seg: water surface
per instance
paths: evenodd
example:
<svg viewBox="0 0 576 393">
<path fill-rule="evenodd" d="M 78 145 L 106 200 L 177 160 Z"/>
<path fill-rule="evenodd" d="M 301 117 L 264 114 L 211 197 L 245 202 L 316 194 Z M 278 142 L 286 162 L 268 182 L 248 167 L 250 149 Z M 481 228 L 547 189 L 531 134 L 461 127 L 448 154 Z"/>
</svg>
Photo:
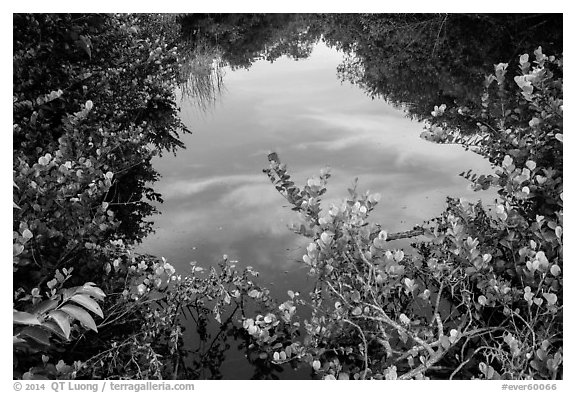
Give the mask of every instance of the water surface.
<svg viewBox="0 0 576 393">
<path fill-rule="evenodd" d="M 143 251 L 166 257 L 181 272 L 185 274 L 191 260 L 208 267 L 225 254 L 245 265 L 252 265 L 262 273 L 262 280 L 283 291 L 291 287 L 302 287 L 304 274 L 286 274 L 303 270 L 300 260 L 304 243 L 286 227 L 298 219 L 261 171 L 267 164 L 267 152 L 276 150 L 297 181 L 304 181 L 325 166 L 333 168 L 325 203 L 340 202 L 355 179 L 359 177 L 359 189 L 382 193 L 382 199 L 372 217 L 391 232 L 408 229 L 442 212 L 446 195 L 477 199 L 479 195 L 467 189 L 467 182 L 457 174 L 471 168 L 483 174 L 490 171 L 489 163 L 478 156 L 457 146 L 437 145 L 418 138 L 424 125 L 405 117 L 404 113 L 381 100 L 372 100 L 359 88 L 338 80 L 336 70 L 344 55 L 320 43 L 309 58 L 297 61 L 282 56 L 274 62 L 256 61 L 250 69 L 225 70 L 223 94 L 213 108 L 203 112 L 191 102 L 182 101 L 182 118 L 193 133 L 182 138 L 187 147 L 176 156 L 166 155 L 153 164 L 163 177 L 155 186 L 166 202 L 158 207 L 162 214 L 155 218 L 156 233 L 148 237 L 142 245 Z"/>
<path fill-rule="evenodd" d="M 274 62 L 256 61 L 250 69 L 225 70 L 223 94 L 213 108 L 205 112 L 189 101 L 182 101 L 182 118 L 193 133 L 182 138 L 187 147 L 176 156 L 166 155 L 156 160 L 154 166 L 163 176 L 155 186 L 166 202 L 158 207 L 162 214 L 154 218 L 156 231 L 144 241 L 140 251 L 166 257 L 181 274 L 187 273 L 190 260 L 207 267 L 216 263 L 225 255 L 239 261 L 240 266 L 252 265 L 261 273 L 260 279 L 277 297 L 286 298 L 286 290 L 293 289 L 305 293 L 314 285 L 301 261 L 307 242 L 288 230 L 288 225 L 299 220 L 262 171 L 267 165 L 267 152 L 276 151 L 297 182 L 303 182 L 327 165 L 333 169 L 324 204 L 337 203 L 347 196 L 347 189 L 359 177 L 359 189 L 381 193 L 382 199 L 371 217 L 391 232 L 406 230 L 442 212 L 447 195 L 477 200 L 479 195 L 467 189 L 467 182 L 457 174 L 471 168 L 482 174 L 491 171 L 488 162 L 471 152 L 456 146 L 434 144 L 419 138 L 423 125 L 407 118 L 403 112 L 381 100 L 373 100 L 357 87 L 338 80 L 336 69 L 344 55 L 319 43 L 309 58 L 297 61 L 282 57 Z M 220 368 L 223 378 L 244 379 L 255 370 L 233 344 Z M 296 372 L 285 368 L 281 378 L 307 378 L 311 372 L 305 368 Z M 184 338 L 194 343 L 193 328 Z M 409 246 L 409 240 L 395 246 Z"/>
</svg>

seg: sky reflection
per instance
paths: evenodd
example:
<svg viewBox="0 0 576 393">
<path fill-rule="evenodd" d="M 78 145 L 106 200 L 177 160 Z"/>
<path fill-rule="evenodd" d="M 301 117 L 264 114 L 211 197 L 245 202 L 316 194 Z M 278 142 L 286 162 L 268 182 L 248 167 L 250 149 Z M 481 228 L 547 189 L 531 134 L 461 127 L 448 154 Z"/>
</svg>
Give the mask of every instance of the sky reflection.
<svg viewBox="0 0 576 393">
<path fill-rule="evenodd" d="M 359 177 L 359 189 L 382 193 L 382 200 L 372 217 L 391 231 L 405 230 L 442 212 L 447 194 L 477 200 L 481 195 L 467 190 L 467 182 L 457 174 L 470 168 L 482 174 L 491 171 L 488 162 L 457 146 L 436 145 L 418 138 L 423 126 L 406 118 L 403 113 L 382 101 L 373 100 L 358 88 L 337 80 L 336 68 L 343 58 L 341 54 L 320 44 L 309 59 L 297 61 L 281 58 L 272 64 L 262 61 L 257 62 L 248 70 L 227 71 L 224 81 L 226 89 L 220 102 L 208 113 L 200 114 L 194 105 L 183 103 L 182 117 L 193 133 L 182 138 L 187 147 L 175 157 L 166 155 L 153 163 L 163 177 L 155 186 L 166 202 L 158 207 L 163 214 L 154 218 L 156 230 L 141 246 L 141 251 L 167 257 L 182 274 L 193 259 L 206 266 L 216 261 L 225 253 L 243 265 L 251 265 L 262 272 L 263 281 L 275 281 L 284 291 L 291 284 L 307 286 L 299 272 L 291 280 L 284 271 L 301 272 L 302 265 L 295 263 L 303 253 L 304 242 L 289 231 L 287 224 L 297 221 L 297 216 L 286 207 L 286 202 L 269 183 L 262 169 L 267 166 L 267 151 L 276 150 L 296 181 L 302 182 L 327 165 L 333 169 L 325 202 L 340 203 L 355 178 Z"/>
</svg>

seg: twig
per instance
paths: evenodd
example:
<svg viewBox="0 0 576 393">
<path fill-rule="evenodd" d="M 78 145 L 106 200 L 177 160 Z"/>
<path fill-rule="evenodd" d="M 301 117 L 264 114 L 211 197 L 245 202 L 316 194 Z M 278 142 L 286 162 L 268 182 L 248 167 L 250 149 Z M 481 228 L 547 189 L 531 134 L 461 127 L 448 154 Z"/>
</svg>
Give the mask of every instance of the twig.
<svg viewBox="0 0 576 393">
<path fill-rule="evenodd" d="M 520 320 L 524 322 L 532 334 L 533 348 L 537 348 L 535 332 L 525 319 L 520 316 L 517 312 L 511 309 L 510 309 L 513 314 L 517 316 Z"/>
<path fill-rule="evenodd" d="M 368 348 L 366 339 L 364 333 L 360 327 L 358 325 L 351 321 L 347 319 L 343 319 L 343 321 L 348 323 L 355 327 L 359 332 L 363 341 L 364 347 L 364 370 L 363 374 L 362 379 L 366 379 L 366 377 L 368 370 Z"/>
<path fill-rule="evenodd" d="M 438 31 L 437 35 L 433 48 L 432 54 L 431 56 L 433 57 L 435 53 L 436 49 L 439 39 L 441 33 L 444 25 L 448 17 L 448 14 L 446 14 L 442 21 L 442 22 Z"/>
<path fill-rule="evenodd" d="M 402 375 L 397 379 L 402 380 L 406 380 L 410 379 L 419 374 L 425 372 L 429 368 L 440 360 L 446 352 L 446 351 L 439 350 L 434 353 L 430 359 L 416 368 Z"/>
<path fill-rule="evenodd" d="M 439 305 L 442 292 L 444 284 L 444 281 L 441 281 L 436 300 L 435 304 L 434 315 L 436 322 L 438 326 L 438 338 L 440 339 L 443 334 L 443 324 L 438 311 L 439 309 Z"/>
<path fill-rule="evenodd" d="M 487 349 L 491 349 L 491 348 L 486 346 L 483 346 L 479 347 L 471 354 L 469 358 L 458 366 L 451 374 L 449 378 L 449 380 L 452 380 L 455 375 L 477 354 L 480 350 Z"/>
</svg>

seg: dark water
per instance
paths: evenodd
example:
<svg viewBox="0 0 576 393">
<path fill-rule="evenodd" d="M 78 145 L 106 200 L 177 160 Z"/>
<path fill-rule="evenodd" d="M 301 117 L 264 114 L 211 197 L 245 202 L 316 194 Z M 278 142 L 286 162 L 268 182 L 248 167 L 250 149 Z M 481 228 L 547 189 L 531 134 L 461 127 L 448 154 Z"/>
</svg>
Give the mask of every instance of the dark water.
<svg viewBox="0 0 576 393">
<path fill-rule="evenodd" d="M 299 220 L 261 171 L 267 166 L 267 152 L 276 151 L 296 181 L 301 183 L 327 165 L 333 169 L 324 206 L 342 200 L 357 176 L 360 189 L 380 193 L 383 198 L 371 217 L 390 232 L 408 230 L 443 211 L 446 196 L 489 201 L 495 196 L 471 192 L 458 173 L 470 169 L 479 174 L 491 172 L 489 162 L 458 146 L 432 144 L 420 138 L 424 120 L 438 104 L 468 103 L 481 89 L 481 81 L 497 62 L 512 60 L 539 41 L 561 50 L 561 42 L 543 38 L 561 36 L 561 17 L 491 16 L 405 17 L 369 17 L 285 15 L 229 15 L 189 18 L 192 47 L 205 49 L 196 53 L 204 60 L 204 68 L 219 71 L 195 82 L 201 93 L 182 99 L 182 118 L 193 134 L 182 137 L 187 149 L 158 159 L 153 164 L 163 177 L 154 187 L 166 201 L 158 207 L 162 214 L 154 218 L 156 232 L 145 240 L 139 251 L 165 257 L 184 275 L 192 260 L 205 267 L 215 264 L 225 255 L 239 261 L 239 267 L 250 265 L 261 273 L 260 279 L 278 298 L 285 298 L 288 289 L 306 292 L 313 285 L 300 261 L 307 242 L 290 232 L 288 225 Z M 207 371 L 201 378 L 310 378 L 310 370 L 261 371 L 249 363 L 236 341 L 229 339 L 229 348 L 222 345 L 216 373 Z M 202 348 L 191 326 L 185 337 L 187 346 Z M 548 35 L 529 29 L 530 25 L 549 26 Z M 390 23 L 402 24 L 392 35 L 386 27 Z M 409 240 L 391 246 L 409 248 Z"/>
</svg>

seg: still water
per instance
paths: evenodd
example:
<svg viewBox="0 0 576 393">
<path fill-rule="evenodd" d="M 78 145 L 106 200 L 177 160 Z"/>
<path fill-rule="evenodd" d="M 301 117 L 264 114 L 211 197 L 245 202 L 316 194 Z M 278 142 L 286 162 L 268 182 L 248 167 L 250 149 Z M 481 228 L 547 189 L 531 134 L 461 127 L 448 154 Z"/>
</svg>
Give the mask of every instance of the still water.
<svg viewBox="0 0 576 393">
<path fill-rule="evenodd" d="M 225 70 L 224 87 L 215 105 L 207 110 L 201 110 L 190 101 L 182 100 L 182 118 L 192 133 L 181 138 L 187 147 L 175 156 L 165 155 L 154 162 L 154 166 L 163 177 L 154 188 L 163 195 L 164 203 L 159 206 L 162 215 L 154 217 L 156 232 L 143 241 L 139 251 L 166 257 L 180 273 L 186 274 L 190 260 L 206 267 L 221 260 L 223 254 L 239 261 L 240 266 L 251 265 L 261 273 L 261 282 L 269 287 L 274 295 L 284 298 L 288 288 L 303 291 L 312 286 L 300 261 L 306 243 L 288 230 L 288 225 L 299 220 L 261 171 L 267 166 L 267 152 L 276 151 L 297 182 L 302 182 L 328 165 L 332 174 L 324 200 L 327 205 L 345 198 L 355 178 L 359 178 L 358 189 L 381 193 L 383 198 L 371 217 L 390 232 L 406 230 L 442 212 L 446 195 L 474 200 L 481 196 L 469 190 L 466 181 L 457 174 L 469 168 L 480 174 L 490 172 L 490 165 L 486 160 L 458 146 L 432 144 L 420 138 L 423 125 L 407 118 L 403 112 L 381 100 L 373 100 L 359 88 L 338 79 L 336 69 L 343 60 L 343 54 L 319 42 L 309 58 L 296 61 L 282 56 L 274 62 L 256 61 L 249 69 Z M 222 367 L 230 366 L 230 378 L 238 373 L 236 354 L 228 357 Z M 409 246 L 407 242 L 396 246 Z"/>
</svg>

